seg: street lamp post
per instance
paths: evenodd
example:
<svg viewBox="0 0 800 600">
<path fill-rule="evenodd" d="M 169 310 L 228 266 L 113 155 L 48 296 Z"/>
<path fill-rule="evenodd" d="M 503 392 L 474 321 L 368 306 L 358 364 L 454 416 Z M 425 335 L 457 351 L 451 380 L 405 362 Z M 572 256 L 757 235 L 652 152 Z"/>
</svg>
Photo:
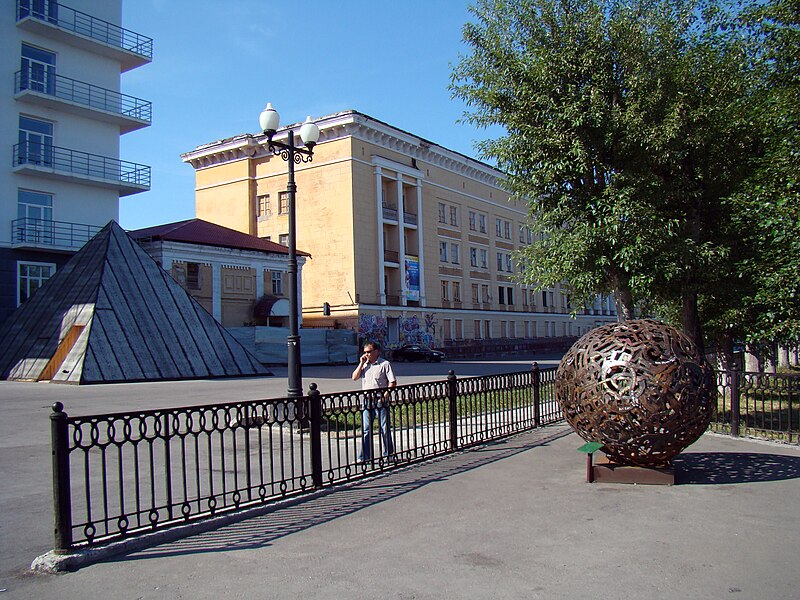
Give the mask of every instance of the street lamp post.
<svg viewBox="0 0 800 600">
<path fill-rule="evenodd" d="M 288 129 L 288 143 L 275 141 L 273 137 L 279 128 L 280 116 L 269 102 L 260 115 L 259 122 L 264 134 L 268 136 L 268 148 L 270 152 L 288 162 L 288 209 L 289 221 L 288 244 L 289 308 L 289 334 L 287 338 L 288 354 L 287 358 L 288 376 L 288 398 L 303 398 L 301 363 L 301 351 L 299 330 L 298 291 L 298 268 L 296 252 L 296 189 L 294 169 L 295 164 L 311 162 L 313 155 L 313 149 L 319 138 L 320 130 L 309 116 L 300 128 L 300 136 L 305 148 L 295 146 L 294 131 Z M 297 402 L 296 406 L 298 421 L 302 423 L 306 418 L 301 407 L 303 403 Z"/>
</svg>

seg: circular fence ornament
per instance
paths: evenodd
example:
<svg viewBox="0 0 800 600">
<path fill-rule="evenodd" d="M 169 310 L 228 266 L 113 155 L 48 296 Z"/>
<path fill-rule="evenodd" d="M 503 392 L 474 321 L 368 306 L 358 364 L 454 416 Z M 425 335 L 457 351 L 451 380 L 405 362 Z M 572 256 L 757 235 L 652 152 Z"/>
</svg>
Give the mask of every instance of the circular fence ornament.
<svg viewBox="0 0 800 600">
<path fill-rule="evenodd" d="M 592 330 L 579 339 L 561 360 L 556 376 L 556 396 L 568 422 L 583 439 L 602 443 L 604 452 L 615 462 L 643 466 L 665 466 L 675 456 L 699 438 L 709 425 L 713 390 L 711 370 L 691 340 L 673 327 L 652 320 L 642 319 L 610 324 Z"/>
</svg>

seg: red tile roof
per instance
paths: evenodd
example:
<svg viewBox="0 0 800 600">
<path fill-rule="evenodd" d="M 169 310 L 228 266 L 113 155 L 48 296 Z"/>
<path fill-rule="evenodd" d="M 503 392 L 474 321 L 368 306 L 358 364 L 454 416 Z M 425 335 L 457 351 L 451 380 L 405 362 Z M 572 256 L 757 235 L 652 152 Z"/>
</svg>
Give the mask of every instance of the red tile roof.
<svg viewBox="0 0 800 600">
<path fill-rule="evenodd" d="M 199 219 L 191 219 L 127 232 L 131 237 L 137 240 L 148 238 L 156 240 L 174 241 L 221 247 L 260 251 L 283 254 L 288 254 L 288 248 L 277 243 Z M 297 255 L 310 256 L 309 254 L 298 250 Z"/>
</svg>

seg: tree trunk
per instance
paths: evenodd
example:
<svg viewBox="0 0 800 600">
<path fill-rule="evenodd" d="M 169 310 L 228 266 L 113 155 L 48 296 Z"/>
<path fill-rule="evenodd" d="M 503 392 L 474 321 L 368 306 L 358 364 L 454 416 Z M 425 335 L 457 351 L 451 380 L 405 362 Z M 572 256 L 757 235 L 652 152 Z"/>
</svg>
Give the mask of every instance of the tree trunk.
<svg viewBox="0 0 800 600">
<path fill-rule="evenodd" d="M 705 356 L 705 349 L 700 321 L 698 313 L 698 296 L 695 290 L 690 292 L 685 292 L 683 296 L 682 311 L 682 325 L 684 334 L 694 342 L 702 356 Z"/>
<path fill-rule="evenodd" d="M 717 340 L 717 363 L 721 366 L 723 370 L 729 371 L 733 369 L 735 364 L 735 358 L 733 348 L 733 335 L 727 332 L 719 336 Z"/>
<path fill-rule="evenodd" d="M 634 308 L 632 295 L 629 289 L 625 287 L 618 286 L 614 293 L 614 298 L 617 311 L 618 322 L 622 322 L 634 318 Z"/>
</svg>

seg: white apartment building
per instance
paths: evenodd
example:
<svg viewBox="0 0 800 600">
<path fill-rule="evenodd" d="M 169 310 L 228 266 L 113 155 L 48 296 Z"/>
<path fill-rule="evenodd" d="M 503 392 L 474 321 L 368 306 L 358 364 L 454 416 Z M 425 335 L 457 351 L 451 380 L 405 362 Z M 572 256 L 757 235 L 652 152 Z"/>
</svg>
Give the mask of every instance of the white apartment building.
<svg viewBox="0 0 800 600">
<path fill-rule="evenodd" d="M 152 61 L 152 39 L 121 27 L 122 0 L 70 0 L 68 5 L 52 0 L 0 0 L 0 81 L 5 82 L 5 93 L 0 93 L 0 142 L 5 162 L 0 161 L 0 323 L 110 220 L 118 220 L 120 197 L 147 191 L 150 186 L 150 167 L 119 158 L 120 136 L 151 125 L 151 103 L 120 93 L 121 74 Z"/>
</svg>

